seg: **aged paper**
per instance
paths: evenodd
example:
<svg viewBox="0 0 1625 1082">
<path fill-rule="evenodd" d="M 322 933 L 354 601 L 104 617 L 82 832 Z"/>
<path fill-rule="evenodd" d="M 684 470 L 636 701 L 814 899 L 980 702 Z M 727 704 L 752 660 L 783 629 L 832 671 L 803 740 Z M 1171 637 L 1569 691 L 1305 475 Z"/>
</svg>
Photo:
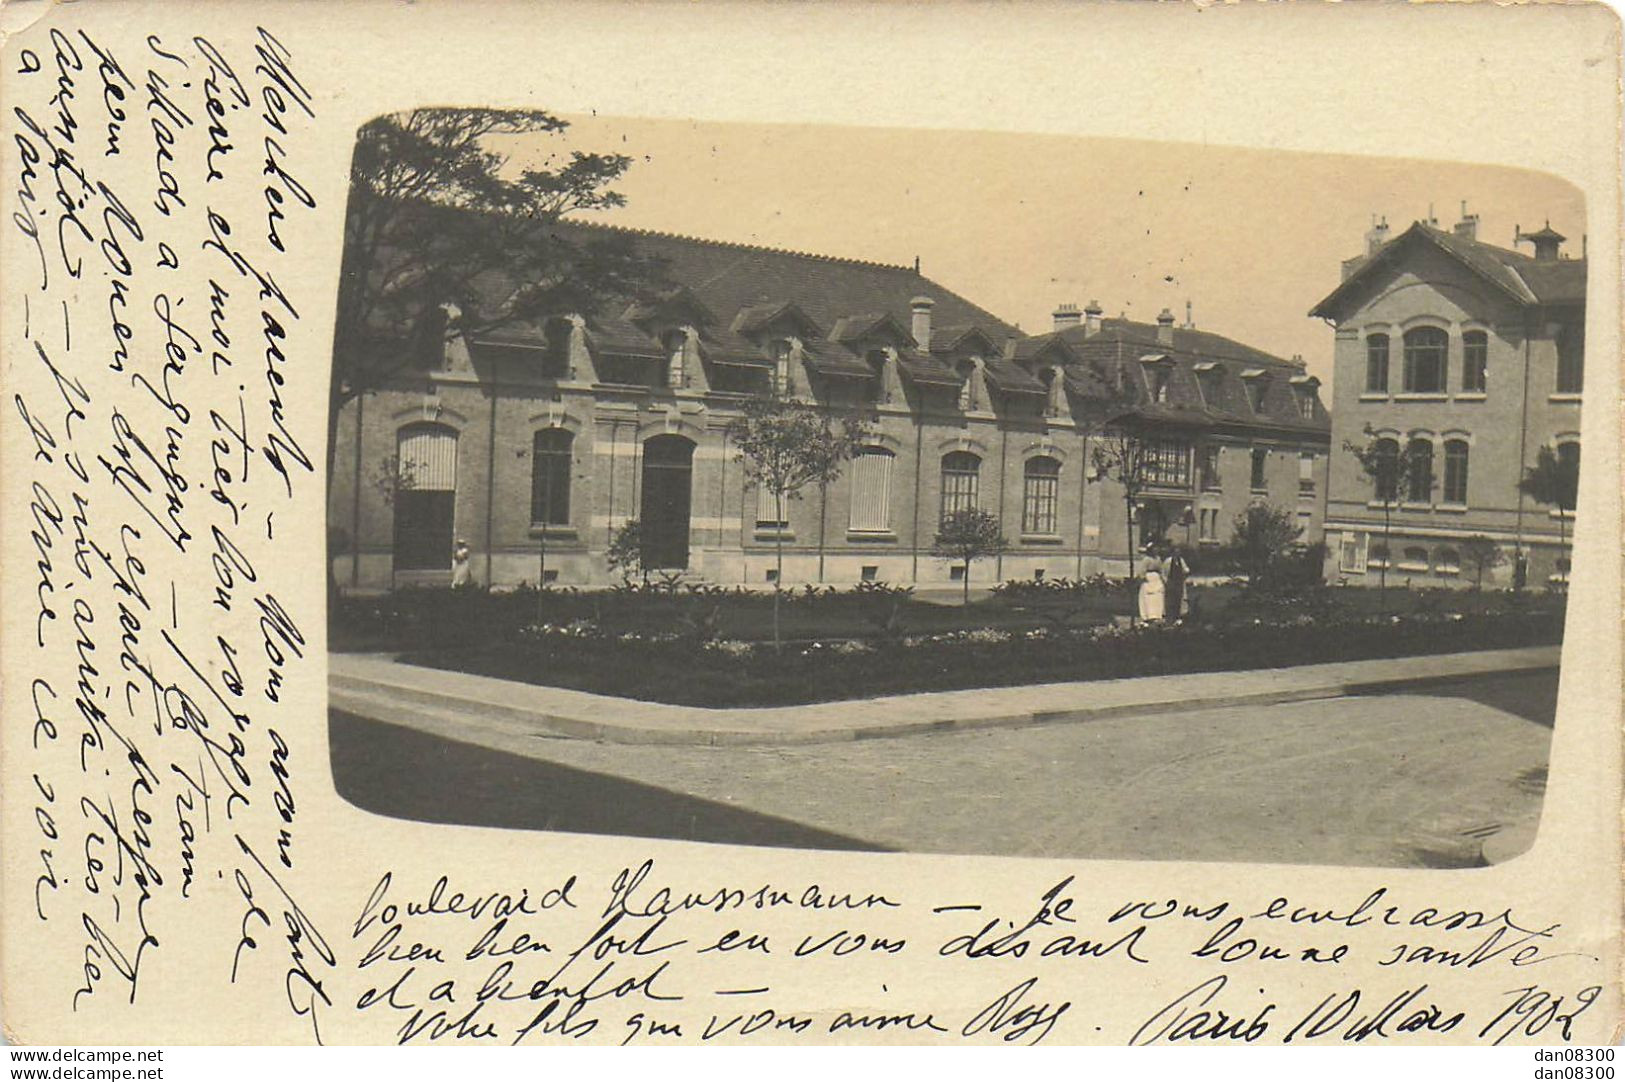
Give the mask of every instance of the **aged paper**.
<svg viewBox="0 0 1625 1082">
<path fill-rule="evenodd" d="M 1247 7 L 547 4 L 129 5 L 7 6 L 3 281 L 3 848 L 0 983 L 7 1039 L 27 1043 L 642 1043 L 1193 1044 L 1604 1043 L 1620 1017 L 1619 263 L 1619 21 L 1602 7 Z M 1373 740 L 1313 706 L 1256 740 L 1267 702 L 1239 700 L 1134 767 L 1077 750 L 1079 787 L 1121 787 L 1081 816 L 1044 734 L 1134 732 L 1089 718 L 1028 727 L 1008 761 L 947 735 L 850 739 L 873 720 L 861 698 L 815 722 L 848 737 L 728 758 L 604 735 L 644 725 L 646 702 L 600 716 L 573 741 L 487 717 L 467 727 L 365 725 L 353 679 L 344 731 L 330 717 L 328 585 L 362 587 L 377 564 L 358 536 L 381 463 L 328 422 L 350 171 L 359 128 L 382 115 L 432 107 L 537 109 L 573 121 L 568 134 L 520 150 L 627 154 L 626 227 L 856 260 L 943 281 L 1029 334 L 1097 294 L 1123 323 L 1179 308 L 1181 260 L 1205 289 L 1183 321 L 1265 346 L 1291 371 L 1274 390 L 1312 422 L 1332 404 L 1334 330 L 1305 312 L 1339 287 L 1339 261 L 1361 253 L 1368 215 L 1450 219 L 1469 197 L 1499 246 L 1550 225 L 1581 255 L 1588 388 L 1538 397 L 1573 417 L 1541 438 L 1586 440 L 1577 511 L 1539 507 L 1541 597 L 1568 587 L 1555 727 L 1524 727 L 1510 714 L 1452 729 L 1463 699 L 1419 697 L 1389 738 L 1445 762 L 1542 761 L 1545 792 L 1517 806 L 1534 844 L 1506 861 L 1396 859 L 1390 784 L 1418 760 L 1359 751 Z M 470 552 L 493 527 L 451 518 L 426 582 L 570 582 L 589 565 L 554 527 L 552 490 L 524 481 L 539 547 Z M 393 584 L 433 519 L 441 443 L 411 437 L 478 411 L 430 389 L 383 401 L 402 431 L 389 498 L 426 516 L 395 527 Z M 1321 809 L 1259 841 L 1288 754 L 1370 771 L 1370 798 Z M 1041 544 L 1076 528 L 1075 565 L 1005 554 L 1003 579 L 1084 575 L 1084 507 L 1052 499 L 1040 468 L 1009 512 Z M 692 511 L 695 530 L 789 533 L 794 520 L 720 475 L 734 502 Z M 1010 764 L 1003 789 L 963 795 L 931 773 L 953 758 Z M 629 431 L 679 436 L 705 427 L 675 404 L 633 408 Z M 565 429 L 570 407 L 536 400 L 509 460 L 552 452 L 530 428 Z M 677 762 L 714 774 L 663 805 L 639 779 Z M 1327 485 L 1325 428 L 1320 459 L 1289 447 L 1289 500 Z M 924 557 L 913 568 L 952 595 L 992 566 Z M 1194 738 L 1222 765 L 1196 786 L 1167 780 Z M 892 313 L 891 377 L 933 328 Z M 964 413 L 1027 377 L 974 368 Z M 782 794 L 823 789 L 827 814 L 790 821 Z M 1037 448 L 1068 479 L 1090 460 L 1057 437 Z M 698 339 L 707 380 L 729 366 L 722 332 Z M 1260 265 L 1306 284 L 1303 296 L 1259 294 Z M 996 452 L 972 436 L 943 448 L 945 488 L 960 456 Z M 833 339 L 834 323 L 802 310 L 797 340 Z M 741 565 L 759 590 L 774 563 L 771 543 Z M 1485 464 L 1506 432 L 1478 431 L 1472 461 Z M 577 508 L 606 537 L 624 511 Z M 1440 782 L 1434 823 L 1466 805 Z M 1156 352 L 1133 357 L 1157 403 Z M 706 308 L 699 281 L 662 301 Z M 1433 424 L 1444 485 L 1454 437 Z M 864 557 L 841 567 L 843 589 L 870 577 Z M 1415 573 L 1457 574 L 1433 548 Z M 771 745 L 773 717 L 735 726 Z M 497 467 L 492 443 L 458 452 Z M 856 746 L 871 774 L 836 765 Z M 402 491 L 399 458 L 424 471 Z M 742 337 L 750 320 L 710 312 Z M 1138 279 L 1167 266 L 1163 293 Z M 1313 211 L 1336 203 L 1338 233 Z"/>
</svg>

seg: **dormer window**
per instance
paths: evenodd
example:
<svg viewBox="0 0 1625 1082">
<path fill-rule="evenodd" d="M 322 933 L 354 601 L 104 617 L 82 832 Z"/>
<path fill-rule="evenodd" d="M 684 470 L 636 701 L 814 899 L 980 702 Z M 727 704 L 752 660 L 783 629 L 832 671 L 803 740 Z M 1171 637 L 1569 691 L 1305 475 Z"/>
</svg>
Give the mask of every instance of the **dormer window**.
<svg viewBox="0 0 1625 1082">
<path fill-rule="evenodd" d="M 570 320 L 560 317 L 547 320 L 544 328 L 545 348 L 541 362 L 541 375 L 545 378 L 568 378 L 571 370 L 571 345 L 574 327 Z"/>
<path fill-rule="evenodd" d="M 791 384 L 791 361 L 793 353 L 793 344 L 787 339 L 778 339 L 773 344 L 774 374 L 774 392 L 781 396 L 790 394 Z"/>
<path fill-rule="evenodd" d="M 1223 371 L 1217 362 L 1207 361 L 1194 364 L 1198 386 L 1204 402 L 1210 408 L 1218 404 Z"/>
<path fill-rule="evenodd" d="M 1154 373 L 1152 379 L 1152 399 L 1155 403 L 1166 404 L 1169 399 L 1169 393 L 1171 381 L 1171 373 L 1164 368 Z"/>
<path fill-rule="evenodd" d="M 960 380 L 958 399 L 958 408 L 964 412 L 974 411 L 978 408 L 975 391 L 975 381 L 976 361 L 972 359 L 967 359 L 960 362 L 955 368 Z"/>
<path fill-rule="evenodd" d="M 1246 386 L 1249 405 L 1254 413 L 1263 413 L 1269 386 L 1269 375 L 1264 369 L 1252 369 L 1242 373 Z"/>
<path fill-rule="evenodd" d="M 665 337 L 665 347 L 667 359 L 666 372 L 666 386 L 672 389 L 677 389 L 687 386 L 686 353 L 686 334 L 680 330 L 669 332 Z"/>
<path fill-rule="evenodd" d="M 890 401 L 886 377 L 886 370 L 889 357 L 885 350 L 876 348 L 866 351 L 865 360 L 873 374 L 873 397 L 875 401 L 883 404 Z"/>
</svg>

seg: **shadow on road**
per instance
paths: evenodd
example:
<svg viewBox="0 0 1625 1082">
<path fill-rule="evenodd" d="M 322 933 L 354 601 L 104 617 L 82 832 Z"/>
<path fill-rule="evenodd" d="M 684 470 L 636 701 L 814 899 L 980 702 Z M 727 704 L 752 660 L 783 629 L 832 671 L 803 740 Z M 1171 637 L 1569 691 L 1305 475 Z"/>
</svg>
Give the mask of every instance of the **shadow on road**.
<svg viewBox="0 0 1625 1082">
<path fill-rule="evenodd" d="M 1508 713 L 1548 729 L 1555 728 L 1559 670 L 1553 668 L 1531 672 L 1515 672 L 1499 676 L 1452 677 L 1418 682 L 1396 689 L 1391 685 L 1362 689 L 1350 689 L 1350 695 L 1374 696 L 1399 694 L 1464 699 Z"/>
<path fill-rule="evenodd" d="M 359 807 L 378 814 L 426 822 L 704 841 L 714 843 L 838 850 L 887 851 L 885 847 L 786 820 L 623 779 L 464 744 L 336 711 L 330 711 L 330 754 L 338 794 Z"/>
</svg>

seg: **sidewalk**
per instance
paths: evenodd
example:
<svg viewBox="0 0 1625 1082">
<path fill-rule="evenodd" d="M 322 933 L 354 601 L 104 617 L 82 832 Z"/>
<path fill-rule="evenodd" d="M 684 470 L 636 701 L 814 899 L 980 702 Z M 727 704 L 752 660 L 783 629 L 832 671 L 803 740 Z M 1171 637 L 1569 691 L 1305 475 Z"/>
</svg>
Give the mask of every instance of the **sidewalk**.
<svg viewBox="0 0 1625 1082">
<path fill-rule="evenodd" d="M 539 738 L 563 738 L 625 744 L 710 745 L 781 745 L 826 743 L 948 731 L 1083 722 L 1103 717 L 1297 701 L 1378 692 L 1431 681 L 1558 667 L 1559 645 L 1511 650 L 1323 664 L 1280 669 L 1193 674 L 925 693 L 796 706 L 722 709 L 657 704 L 401 664 L 384 655 L 329 654 L 330 707 L 386 723 L 425 721 L 445 733 L 486 731 Z"/>
</svg>

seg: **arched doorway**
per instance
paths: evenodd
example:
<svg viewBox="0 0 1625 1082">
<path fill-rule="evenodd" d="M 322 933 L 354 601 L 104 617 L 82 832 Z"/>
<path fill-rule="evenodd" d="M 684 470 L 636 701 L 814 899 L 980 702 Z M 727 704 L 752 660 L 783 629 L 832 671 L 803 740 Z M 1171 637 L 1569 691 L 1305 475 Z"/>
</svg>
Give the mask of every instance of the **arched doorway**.
<svg viewBox="0 0 1625 1082">
<path fill-rule="evenodd" d="M 683 569 L 688 567 L 693 453 L 696 447 L 693 441 L 679 435 L 661 435 L 649 439 L 644 446 L 642 471 L 640 513 L 644 566 L 649 569 Z"/>
</svg>

